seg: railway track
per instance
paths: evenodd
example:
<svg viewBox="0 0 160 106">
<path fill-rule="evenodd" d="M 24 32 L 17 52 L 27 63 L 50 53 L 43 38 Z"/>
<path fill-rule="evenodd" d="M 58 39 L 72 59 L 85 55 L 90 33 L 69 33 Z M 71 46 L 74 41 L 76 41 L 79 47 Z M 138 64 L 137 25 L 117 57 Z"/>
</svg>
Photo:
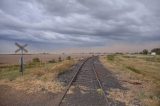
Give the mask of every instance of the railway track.
<svg viewBox="0 0 160 106">
<path fill-rule="evenodd" d="M 97 72 L 96 71 L 95 67 L 94 62 L 95 57 L 92 57 L 85 59 L 81 64 L 77 70 L 75 74 L 66 88 L 61 97 L 59 101 L 57 106 L 109 106 L 109 104 L 104 90 L 100 80 Z"/>
</svg>

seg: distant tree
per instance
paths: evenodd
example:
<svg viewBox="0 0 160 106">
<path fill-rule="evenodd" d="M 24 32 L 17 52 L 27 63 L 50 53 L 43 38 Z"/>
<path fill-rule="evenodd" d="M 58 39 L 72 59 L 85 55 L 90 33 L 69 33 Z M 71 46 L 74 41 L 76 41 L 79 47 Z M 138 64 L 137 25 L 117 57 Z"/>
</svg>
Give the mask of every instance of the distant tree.
<svg viewBox="0 0 160 106">
<path fill-rule="evenodd" d="M 71 56 L 67 56 L 66 60 L 67 58 L 67 60 L 71 60 Z"/>
<path fill-rule="evenodd" d="M 151 50 L 151 52 L 155 52 L 156 54 L 160 55 L 160 48 L 155 48 Z"/>
<path fill-rule="evenodd" d="M 59 57 L 58 60 L 60 63 L 62 61 L 61 57 Z"/>
<path fill-rule="evenodd" d="M 146 54 L 144 55 L 148 54 L 148 50 L 146 49 L 145 48 L 142 52 L 142 54 Z"/>
</svg>

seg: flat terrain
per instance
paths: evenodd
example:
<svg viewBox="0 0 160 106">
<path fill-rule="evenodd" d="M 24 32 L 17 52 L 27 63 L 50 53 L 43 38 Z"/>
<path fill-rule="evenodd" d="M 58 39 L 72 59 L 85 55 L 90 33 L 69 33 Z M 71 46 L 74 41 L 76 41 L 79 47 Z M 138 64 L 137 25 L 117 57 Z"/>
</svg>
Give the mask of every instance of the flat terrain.
<svg viewBox="0 0 160 106">
<path fill-rule="evenodd" d="M 23 77 L 19 75 L 18 68 L 17 66 L 9 66 L 1 67 L 1 71 L 0 76 L 1 74 L 0 87 L 0 100 L 1 106 L 14 105 L 19 106 L 23 105 L 38 106 L 52 106 L 56 105 L 59 100 L 60 96 L 66 88 L 69 82 L 73 77 L 79 66 L 80 62 L 70 59 L 72 60 L 65 60 L 60 62 L 52 63 L 48 63 L 44 64 L 40 62 L 36 63 L 31 63 L 35 65 L 31 66 L 27 66 L 26 70 Z M 106 103 L 103 93 L 107 94 L 109 88 L 121 88 L 121 85 L 119 83 L 109 71 L 104 68 L 98 59 L 99 58 L 95 58 L 88 61 L 87 62 L 83 67 L 77 78 L 77 82 L 75 82 L 67 94 L 67 95 L 61 105 L 64 106 L 98 106 L 104 106 L 108 105 L 107 103 L 108 103 L 112 106 L 116 105 L 119 106 L 125 106 L 125 104 L 116 100 L 114 100 L 110 98 L 106 98 L 109 102 Z M 96 75 L 95 77 L 92 67 L 94 62 L 95 68 L 98 73 L 101 80 L 104 86 L 105 93 L 101 91 L 96 80 Z M 105 77 L 104 75 L 109 76 L 111 77 Z"/>
<path fill-rule="evenodd" d="M 25 67 L 26 67 L 22 78 L 21 73 L 19 73 L 19 67 L 16 65 L 1 66 L 0 69 L 0 106 L 13 106 L 11 105 L 18 106 L 29 106 L 45 106 L 45 105 L 49 106 L 53 105 L 56 100 L 58 94 L 63 90 L 64 90 L 64 84 L 59 81 L 58 80 L 58 76 L 72 69 L 76 63 L 77 62 L 72 59 L 70 60 L 65 60 L 58 62 L 51 63 L 31 62 L 30 64 L 26 64 Z"/>
<path fill-rule="evenodd" d="M 25 53 L 24 58 L 25 63 L 29 63 L 31 62 L 33 58 L 38 58 L 41 60 L 39 61 L 46 62 L 52 59 L 58 60 L 59 57 L 63 58 L 61 59 L 66 59 L 67 56 L 70 56 L 75 59 L 79 59 L 83 57 L 84 58 L 91 55 L 88 54 L 26 54 Z M 18 54 L 0 54 L 0 65 L 9 64 L 9 65 L 12 64 L 19 64 L 20 55 Z"/>
<path fill-rule="evenodd" d="M 125 102 L 126 105 L 130 106 L 130 104 L 134 102 L 135 104 L 137 103 L 143 106 L 159 106 L 160 104 L 160 76 L 160 56 L 140 55 L 132 55 L 128 54 L 124 55 L 118 54 L 112 54 L 110 55 L 101 57 L 101 61 L 104 65 L 107 68 L 114 74 L 121 84 L 122 86 L 126 88 L 126 90 L 120 89 L 109 89 L 109 96 L 114 99 L 123 102 Z"/>
<path fill-rule="evenodd" d="M 160 64 L 160 56 L 139 55 L 123 54 L 111 54 L 105 56 L 95 57 L 86 62 L 80 72 L 61 104 L 63 106 L 151 106 L 159 106 L 160 100 L 160 78 L 159 80 L 160 72 L 159 68 Z M 60 98 L 70 81 L 76 73 L 78 68 L 84 60 L 78 61 L 83 57 L 87 57 L 87 55 L 70 56 L 73 58 L 69 59 L 63 57 L 62 61 L 58 61 L 58 57 L 51 55 L 46 54 L 39 57 L 41 61 L 33 61 L 33 59 L 39 55 L 29 55 L 25 55 L 29 60 L 29 62 L 26 62 L 24 75 L 23 78 L 19 72 L 19 65 L 11 63 L 2 61 L 0 68 L 0 106 L 26 106 L 54 106 L 59 102 Z M 92 67 L 94 63 L 96 70 L 102 84 L 104 92 L 98 86 Z M 12 59 L 16 57 L 18 60 L 18 55 L 11 55 Z M 107 104 L 103 95 L 103 94 L 106 94 Z M 48 62 L 53 59 L 57 60 L 55 61 Z M 47 59 L 42 60 L 43 56 Z"/>
</svg>

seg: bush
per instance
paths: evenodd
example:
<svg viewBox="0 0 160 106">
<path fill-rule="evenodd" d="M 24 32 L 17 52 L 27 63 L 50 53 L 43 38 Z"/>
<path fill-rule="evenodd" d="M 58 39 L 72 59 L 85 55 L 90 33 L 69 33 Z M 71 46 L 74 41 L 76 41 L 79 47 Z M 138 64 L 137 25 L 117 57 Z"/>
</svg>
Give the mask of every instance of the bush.
<svg viewBox="0 0 160 106">
<path fill-rule="evenodd" d="M 38 58 L 34 58 L 33 57 L 32 62 L 40 62 L 40 59 Z"/>
<path fill-rule="evenodd" d="M 48 63 L 56 63 L 56 60 L 54 59 L 50 60 L 49 59 Z"/>
<path fill-rule="evenodd" d="M 136 73 L 140 74 L 141 73 L 140 70 L 139 70 L 132 66 L 127 66 L 126 68 Z"/>
<path fill-rule="evenodd" d="M 60 56 L 58 59 L 59 62 L 62 62 L 62 60 Z"/>
<path fill-rule="evenodd" d="M 142 54 L 148 55 L 146 54 L 148 54 L 148 50 L 146 49 L 145 48 L 142 52 Z"/>
<path fill-rule="evenodd" d="M 114 61 L 115 55 L 107 55 L 107 59 L 111 61 Z"/>
<path fill-rule="evenodd" d="M 69 56 L 65 59 L 70 60 L 71 60 L 71 56 Z"/>
</svg>

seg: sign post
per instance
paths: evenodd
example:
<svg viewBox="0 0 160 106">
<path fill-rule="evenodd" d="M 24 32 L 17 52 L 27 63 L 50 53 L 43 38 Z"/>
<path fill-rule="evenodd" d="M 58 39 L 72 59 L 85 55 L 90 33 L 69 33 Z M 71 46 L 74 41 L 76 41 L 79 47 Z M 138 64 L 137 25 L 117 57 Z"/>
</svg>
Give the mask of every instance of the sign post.
<svg viewBox="0 0 160 106">
<path fill-rule="evenodd" d="M 24 65 L 23 58 L 23 54 L 24 52 L 28 52 L 28 50 L 24 48 L 28 45 L 27 44 L 23 45 L 21 45 L 17 43 L 14 44 L 19 48 L 14 52 L 16 53 L 20 51 L 21 51 L 20 65 L 20 70 L 19 70 L 22 74 L 23 77 Z"/>
</svg>

